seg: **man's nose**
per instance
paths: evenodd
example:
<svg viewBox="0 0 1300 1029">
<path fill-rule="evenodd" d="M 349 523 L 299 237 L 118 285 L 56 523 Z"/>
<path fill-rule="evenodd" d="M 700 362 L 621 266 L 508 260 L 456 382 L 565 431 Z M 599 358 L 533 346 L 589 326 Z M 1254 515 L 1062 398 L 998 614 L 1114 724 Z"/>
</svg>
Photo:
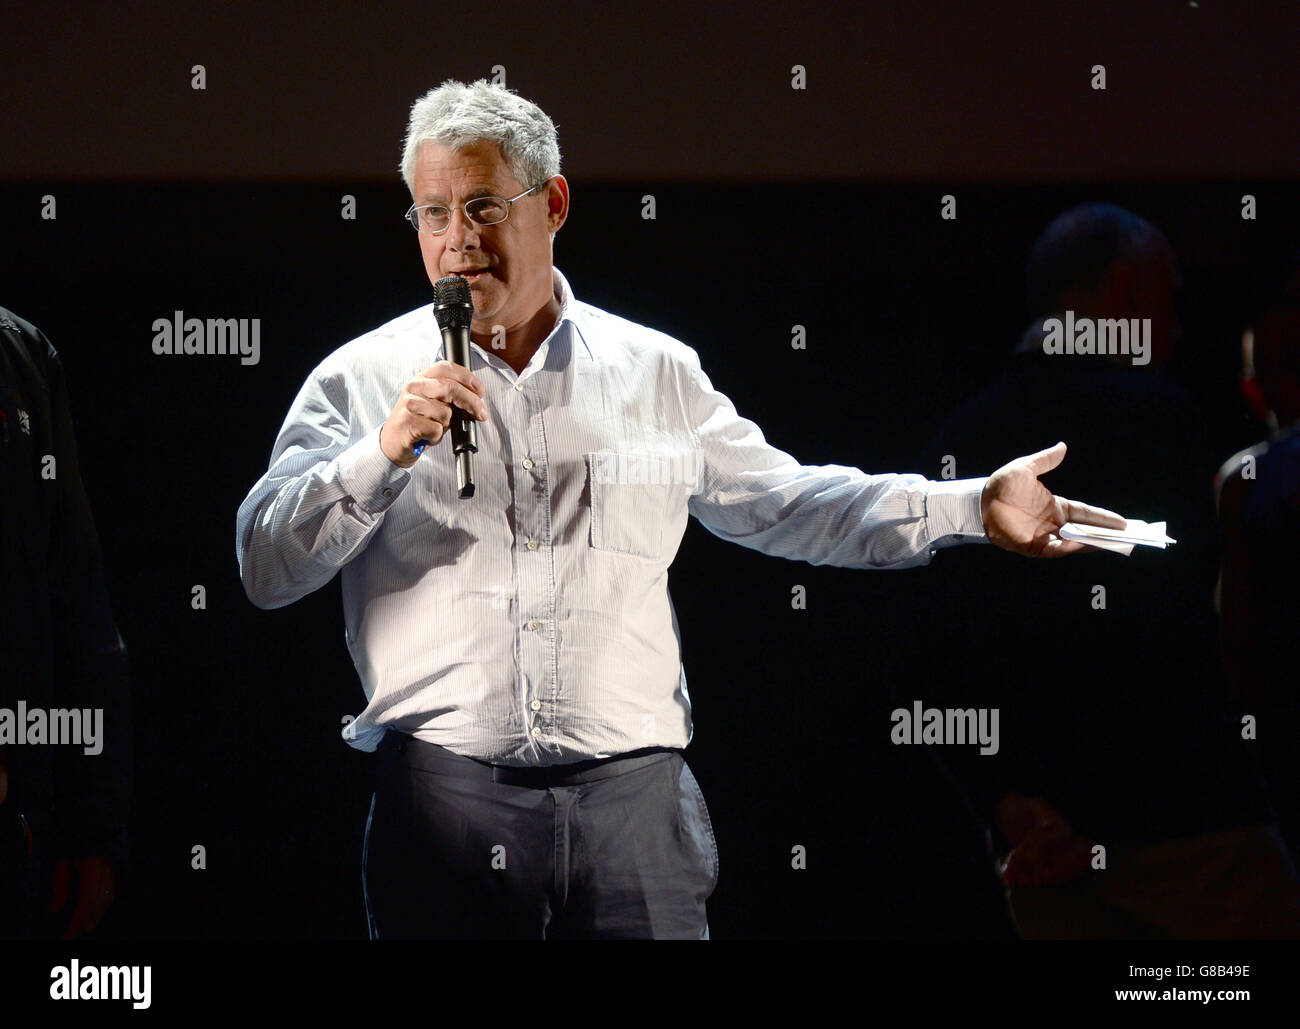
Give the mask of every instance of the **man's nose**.
<svg viewBox="0 0 1300 1029">
<path fill-rule="evenodd" d="M 477 231 L 478 226 L 466 215 L 463 209 L 457 208 L 450 213 L 450 222 L 445 234 L 446 247 L 456 252 L 471 251 L 478 248 L 479 238 Z"/>
</svg>

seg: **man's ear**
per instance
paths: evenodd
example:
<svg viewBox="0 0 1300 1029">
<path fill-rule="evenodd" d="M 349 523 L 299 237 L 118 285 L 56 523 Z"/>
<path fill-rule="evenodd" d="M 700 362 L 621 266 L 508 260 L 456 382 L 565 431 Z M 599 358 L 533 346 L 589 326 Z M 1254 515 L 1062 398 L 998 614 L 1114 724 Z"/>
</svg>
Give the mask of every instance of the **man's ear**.
<svg viewBox="0 0 1300 1029">
<path fill-rule="evenodd" d="M 570 196 L 567 181 L 562 175 L 556 175 L 548 183 L 546 189 L 546 199 L 548 207 L 547 218 L 547 227 L 549 232 L 556 233 L 568 218 Z"/>
</svg>

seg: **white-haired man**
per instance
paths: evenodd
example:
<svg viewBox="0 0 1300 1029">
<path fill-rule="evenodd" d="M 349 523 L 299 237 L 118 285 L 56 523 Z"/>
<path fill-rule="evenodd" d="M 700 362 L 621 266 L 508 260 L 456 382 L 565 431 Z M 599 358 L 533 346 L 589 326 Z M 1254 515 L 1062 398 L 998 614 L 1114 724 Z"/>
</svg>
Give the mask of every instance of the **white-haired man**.
<svg viewBox="0 0 1300 1029">
<path fill-rule="evenodd" d="M 363 859 L 368 916 L 373 937 L 708 937 L 705 902 L 717 884 L 718 856 L 705 801 L 682 755 L 693 731 L 667 574 L 690 513 L 717 535 L 776 556 L 862 569 L 926 564 L 936 548 L 983 538 L 1031 556 L 1057 556 L 1081 549 L 1055 533 L 1067 519 L 1122 526 L 1116 514 L 1055 498 L 1036 479 L 1064 457 L 1063 444 L 1007 465 L 989 478 L 936 483 L 915 475 L 870 475 L 844 466 L 803 466 L 777 449 L 712 386 L 692 348 L 579 301 L 552 262 L 552 244 L 570 209 L 554 126 L 539 108 L 500 86 L 447 82 L 413 104 L 402 165 L 427 276 L 464 275 L 474 302 L 470 369 L 443 360 L 430 306 L 411 312 L 341 347 L 315 369 L 289 412 L 266 472 L 239 508 L 236 545 L 246 592 L 258 607 L 283 607 L 342 573 L 347 640 L 369 703 L 342 733 L 354 747 L 382 752 Z M 440 442 L 457 407 L 478 420 L 477 493 L 458 500 L 454 456 Z"/>
</svg>

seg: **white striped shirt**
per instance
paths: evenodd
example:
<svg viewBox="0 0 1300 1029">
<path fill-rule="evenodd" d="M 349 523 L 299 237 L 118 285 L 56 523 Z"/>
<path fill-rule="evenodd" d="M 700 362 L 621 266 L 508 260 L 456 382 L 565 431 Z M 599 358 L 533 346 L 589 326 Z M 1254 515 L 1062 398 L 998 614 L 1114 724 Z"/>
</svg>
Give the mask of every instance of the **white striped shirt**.
<svg viewBox="0 0 1300 1029">
<path fill-rule="evenodd" d="M 776 448 L 711 385 L 694 350 L 675 339 L 578 301 L 556 269 L 560 319 L 519 375 L 491 351 L 472 345 L 472 369 L 484 383 L 491 420 L 477 424 L 476 495 L 459 500 L 450 441 L 429 448 L 409 471 L 396 466 L 381 451 L 377 437 L 404 383 L 443 356 L 431 305 L 410 312 L 339 348 L 314 370 L 294 401 L 274 446 L 270 466 L 238 509 L 236 549 L 246 593 L 259 608 L 281 607 L 326 584 L 341 568 L 346 639 L 368 702 L 342 731 L 358 749 L 373 751 L 387 729 L 403 731 L 461 754 L 507 765 L 542 765 L 611 756 L 647 746 L 685 747 L 692 737 L 691 709 L 667 575 L 691 513 L 715 535 L 776 556 L 853 568 L 899 568 L 928 563 L 935 548 L 984 537 L 979 501 L 983 478 L 932 483 L 919 475 L 869 475 L 844 465 L 804 466 Z"/>
</svg>

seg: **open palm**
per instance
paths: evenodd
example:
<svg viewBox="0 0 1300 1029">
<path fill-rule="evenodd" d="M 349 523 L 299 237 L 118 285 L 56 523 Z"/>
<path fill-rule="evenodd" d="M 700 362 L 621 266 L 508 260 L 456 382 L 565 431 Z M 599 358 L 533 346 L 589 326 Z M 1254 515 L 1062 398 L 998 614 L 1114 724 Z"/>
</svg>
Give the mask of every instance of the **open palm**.
<svg viewBox="0 0 1300 1029">
<path fill-rule="evenodd" d="M 1054 496 L 1037 478 L 1060 465 L 1066 454 L 1066 445 L 1062 442 L 1050 448 L 1012 461 L 1000 468 L 989 477 L 981 495 L 981 512 L 986 532 L 991 542 L 1004 549 L 1030 557 L 1060 557 L 1091 548 L 1082 543 L 1059 538 L 1059 529 L 1066 521 L 1120 529 L 1125 528 L 1126 520 L 1113 511 Z"/>
</svg>

